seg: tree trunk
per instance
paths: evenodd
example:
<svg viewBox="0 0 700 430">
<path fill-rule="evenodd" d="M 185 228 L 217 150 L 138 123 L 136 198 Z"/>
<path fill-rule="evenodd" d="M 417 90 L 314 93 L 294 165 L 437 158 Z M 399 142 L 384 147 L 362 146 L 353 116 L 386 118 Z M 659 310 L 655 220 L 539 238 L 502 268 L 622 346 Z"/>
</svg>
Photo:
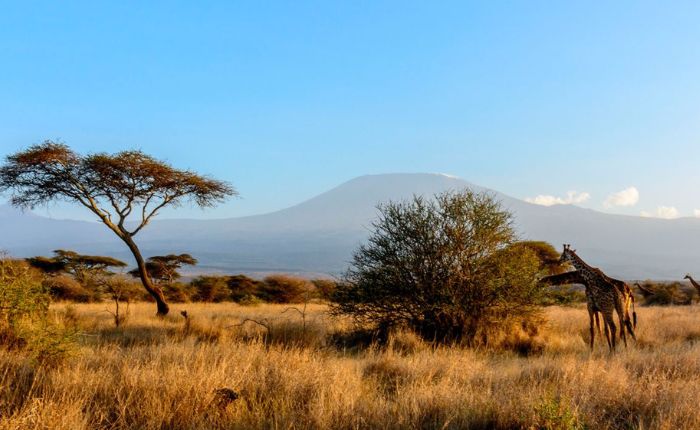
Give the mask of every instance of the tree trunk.
<svg viewBox="0 0 700 430">
<path fill-rule="evenodd" d="M 139 272 L 140 278 L 144 287 L 155 300 L 157 305 L 157 316 L 164 316 L 168 314 L 169 310 L 169 306 L 165 300 L 164 294 L 160 288 L 152 282 L 146 268 L 146 264 L 136 244 L 131 237 L 127 236 L 123 237 L 123 239 L 131 251 L 135 258 Z"/>
</svg>

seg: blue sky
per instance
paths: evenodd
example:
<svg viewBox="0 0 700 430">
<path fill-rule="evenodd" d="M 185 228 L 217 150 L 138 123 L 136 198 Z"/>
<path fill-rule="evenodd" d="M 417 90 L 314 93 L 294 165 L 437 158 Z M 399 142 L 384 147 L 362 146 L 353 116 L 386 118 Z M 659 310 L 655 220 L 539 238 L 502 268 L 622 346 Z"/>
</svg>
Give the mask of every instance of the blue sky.
<svg viewBox="0 0 700 430">
<path fill-rule="evenodd" d="M 700 30 L 700 2 L 409 2 L 7 2 L 0 13 L 0 154 L 6 154 L 49 138 L 60 138 L 82 153 L 138 148 L 175 164 L 233 182 L 243 197 L 206 213 L 186 209 L 174 215 L 212 217 L 247 215 L 287 207 L 361 174 L 399 172 L 446 172 L 511 195 L 546 202 L 575 190 L 572 200 L 586 207 L 615 213 L 690 216 L 700 207 Z M 54 216 L 74 216 L 79 212 L 58 207 L 51 210 Z"/>
</svg>

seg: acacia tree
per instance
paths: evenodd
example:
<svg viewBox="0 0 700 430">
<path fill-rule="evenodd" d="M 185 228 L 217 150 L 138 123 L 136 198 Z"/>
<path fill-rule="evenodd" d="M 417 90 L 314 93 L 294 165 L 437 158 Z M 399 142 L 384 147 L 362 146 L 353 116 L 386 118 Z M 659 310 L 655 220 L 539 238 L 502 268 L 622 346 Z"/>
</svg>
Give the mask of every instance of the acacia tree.
<svg viewBox="0 0 700 430">
<path fill-rule="evenodd" d="M 135 258 L 143 286 L 157 303 L 157 314 L 166 315 L 169 310 L 161 288 L 153 283 L 149 276 L 144 259 L 134 238 L 165 206 L 178 206 L 187 200 L 201 207 L 210 207 L 237 193 L 235 189 L 227 183 L 183 170 L 179 170 L 140 151 L 124 151 L 113 154 L 102 153 L 83 155 L 77 154 L 64 144 L 50 141 L 45 142 L 8 156 L 0 169 L 0 192 L 11 191 L 11 204 L 23 208 L 29 208 L 59 200 L 80 204 L 88 209 L 125 243 Z"/>
<path fill-rule="evenodd" d="M 163 256 L 155 256 L 149 257 L 146 263 L 146 268 L 151 278 L 156 281 L 170 285 L 181 276 L 178 270 L 184 265 L 196 265 L 199 261 L 189 254 L 171 254 Z M 141 276 L 138 268 L 128 272 L 132 276 L 137 277 Z"/>
<path fill-rule="evenodd" d="M 40 256 L 28 258 L 27 261 L 30 265 L 42 271 L 47 274 L 53 274 L 64 272 L 71 274 L 76 280 L 84 285 L 91 279 L 100 276 L 113 274 L 108 269 L 113 267 L 116 268 L 123 268 L 128 265 L 124 262 L 113 257 L 103 256 L 84 255 L 68 250 L 54 250 L 55 257 L 46 257 Z"/>
<path fill-rule="evenodd" d="M 446 340 L 462 339 L 470 343 L 487 336 L 490 328 L 502 326 L 516 318 L 526 320 L 537 313 L 537 304 L 545 289 L 536 283 L 538 273 L 543 267 L 532 247 L 519 244 L 511 224 L 511 216 L 491 195 L 466 191 L 437 194 L 433 200 L 417 196 L 411 201 L 385 204 L 379 207 L 380 213 L 368 241 L 355 252 L 349 269 L 333 294 L 332 312 L 336 314 L 350 315 L 361 322 L 385 328 L 394 325 L 408 325 L 427 338 Z"/>
</svg>

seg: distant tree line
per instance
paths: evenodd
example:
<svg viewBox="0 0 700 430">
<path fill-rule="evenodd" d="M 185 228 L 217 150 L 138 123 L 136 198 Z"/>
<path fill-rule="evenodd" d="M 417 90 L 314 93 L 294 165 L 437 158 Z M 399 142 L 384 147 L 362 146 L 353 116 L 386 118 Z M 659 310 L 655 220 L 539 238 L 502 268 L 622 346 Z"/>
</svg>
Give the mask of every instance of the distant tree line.
<svg viewBox="0 0 700 430">
<path fill-rule="evenodd" d="M 145 263 L 151 279 L 163 292 L 165 299 L 170 302 L 235 302 L 243 304 L 268 303 L 300 303 L 313 300 L 329 300 L 335 289 L 336 282 L 329 279 L 316 279 L 312 280 L 286 275 L 271 275 L 260 280 L 244 275 L 200 275 L 187 282 L 181 282 L 180 268 L 197 264 L 197 259 L 188 254 L 171 254 L 164 256 L 151 256 Z M 104 256 L 84 255 L 68 250 L 55 250 L 53 257 L 39 256 L 26 259 L 28 264 L 43 274 L 43 284 L 55 300 L 82 302 L 94 302 L 108 300 L 124 301 L 151 300 L 150 295 L 139 286 L 140 271 L 136 268 L 125 273 L 119 271 L 127 267 L 126 263 L 115 258 Z"/>
</svg>

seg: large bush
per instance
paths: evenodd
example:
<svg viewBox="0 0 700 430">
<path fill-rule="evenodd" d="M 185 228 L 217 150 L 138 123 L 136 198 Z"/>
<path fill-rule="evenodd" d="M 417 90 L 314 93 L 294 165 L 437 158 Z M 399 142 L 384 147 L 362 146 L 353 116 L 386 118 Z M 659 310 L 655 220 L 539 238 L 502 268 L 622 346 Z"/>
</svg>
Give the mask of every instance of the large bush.
<svg viewBox="0 0 700 430">
<path fill-rule="evenodd" d="M 36 320 L 43 318 L 48 310 L 50 302 L 50 295 L 48 289 L 42 284 L 40 274 L 23 261 L 11 260 L 0 256 L 0 326 L 7 331 L 13 331 L 18 330 L 19 325 L 24 322 Z"/>
<path fill-rule="evenodd" d="M 355 252 L 349 269 L 334 294 L 333 313 L 353 316 L 357 320 L 380 327 L 408 325 L 427 338 L 441 340 L 463 340 L 469 343 L 485 341 L 492 330 L 506 327 L 516 321 L 522 322 L 536 315 L 544 289 L 535 282 L 542 264 L 530 246 L 518 245 L 510 216 L 491 195 L 465 191 L 439 194 L 432 199 L 415 197 L 410 201 L 381 205 L 379 217 L 367 242 Z"/>
<path fill-rule="evenodd" d="M 73 340 L 73 333 L 51 323 L 47 318 L 50 301 L 50 293 L 48 289 L 42 282 L 40 273 L 23 261 L 13 260 L 0 256 L 0 346 L 7 348 L 24 349 L 28 350 L 33 358 L 45 362 L 57 361 L 62 357 L 72 348 Z"/>
</svg>

